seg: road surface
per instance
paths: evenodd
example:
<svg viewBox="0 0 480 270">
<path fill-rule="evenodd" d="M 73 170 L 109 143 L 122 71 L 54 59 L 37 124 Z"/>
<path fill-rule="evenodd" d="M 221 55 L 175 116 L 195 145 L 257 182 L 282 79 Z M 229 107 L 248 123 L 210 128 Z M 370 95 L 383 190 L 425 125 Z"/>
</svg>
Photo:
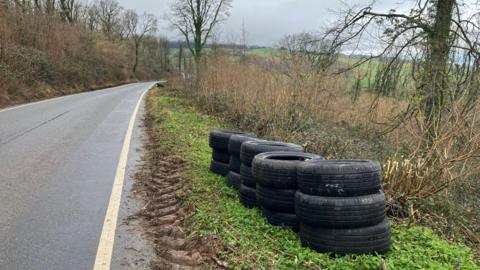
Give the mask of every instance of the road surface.
<svg viewBox="0 0 480 270">
<path fill-rule="evenodd" d="M 0 111 L 0 269 L 92 269 L 95 263 L 103 226 L 109 204 L 113 183 L 118 173 L 117 169 L 131 118 L 143 93 L 154 85 L 152 83 L 138 83 L 68 96 Z M 113 258 L 121 257 L 114 247 Z M 112 261 L 112 269 L 120 264 Z M 138 136 L 133 136 L 136 141 L 133 145 L 138 145 Z M 139 113 L 136 118 L 135 128 L 138 126 Z"/>
</svg>

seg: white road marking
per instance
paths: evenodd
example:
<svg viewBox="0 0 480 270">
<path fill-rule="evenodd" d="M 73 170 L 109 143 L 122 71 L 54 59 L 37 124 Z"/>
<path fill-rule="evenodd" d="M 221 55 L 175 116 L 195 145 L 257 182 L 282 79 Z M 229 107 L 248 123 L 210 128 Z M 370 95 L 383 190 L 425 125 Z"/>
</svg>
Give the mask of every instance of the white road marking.
<svg viewBox="0 0 480 270">
<path fill-rule="evenodd" d="M 108 206 L 96 255 L 95 263 L 93 269 L 96 270 L 106 270 L 110 269 L 112 255 L 119 209 L 121 201 L 121 197 L 125 175 L 129 150 L 136 118 L 137 116 L 140 105 L 146 93 L 150 90 L 150 86 L 149 89 L 145 90 L 140 97 L 132 115 L 128 126 L 116 173 Z"/>
<path fill-rule="evenodd" d="M 96 90 L 90 90 L 92 91 L 87 91 L 73 94 L 62 96 L 57 97 L 43 100 L 29 103 L 23 104 L 5 108 L 4 109 L 0 109 L 0 113 L 1 113 L 22 108 L 30 106 L 57 100 L 60 99 L 77 95 L 88 93 Z M 109 88 L 101 89 L 99 91 L 110 89 L 119 88 L 121 88 L 125 86 L 132 85 L 133 83 L 131 84 L 126 84 L 113 87 Z"/>
<path fill-rule="evenodd" d="M 44 100 L 35 102 L 28 103 L 11 107 L 10 107 L 3 109 L 0 110 L 0 113 L 9 111 L 18 109 L 29 106 L 43 103 L 48 102 L 65 97 L 66 96 L 61 96 L 63 97 L 58 97 Z"/>
</svg>

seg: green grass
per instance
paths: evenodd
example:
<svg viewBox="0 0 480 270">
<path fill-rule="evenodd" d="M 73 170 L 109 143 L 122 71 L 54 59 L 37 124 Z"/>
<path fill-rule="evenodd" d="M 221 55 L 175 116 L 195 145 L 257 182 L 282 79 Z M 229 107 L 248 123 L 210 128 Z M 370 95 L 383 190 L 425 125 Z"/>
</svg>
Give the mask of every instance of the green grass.
<svg viewBox="0 0 480 270">
<path fill-rule="evenodd" d="M 279 52 L 279 49 L 275 48 L 257 48 L 255 49 L 249 49 L 247 52 L 248 55 L 251 55 L 265 57 L 272 57 L 274 54 Z"/>
<path fill-rule="evenodd" d="M 190 190 L 181 195 L 186 204 L 194 204 L 196 208 L 195 213 L 184 222 L 191 235 L 200 236 L 216 235 L 228 248 L 219 254 L 219 259 L 226 261 L 232 268 L 241 269 L 379 269 L 384 259 L 389 269 L 454 269 L 458 265 L 463 269 L 479 269 L 479 265 L 475 264 L 472 252 L 466 247 L 454 245 L 440 239 L 429 229 L 422 227 L 409 227 L 405 225 L 393 224 L 393 243 L 392 250 L 383 256 L 377 255 L 347 256 L 335 258 L 327 254 L 318 253 L 301 246 L 297 236 L 291 231 L 270 225 L 257 209 L 246 209 L 240 204 L 236 192 L 226 185 L 225 179 L 209 172 L 209 167 L 211 151 L 208 145 L 208 134 L 211 129 L 228 126 L 217 118 L 196 112 L 192 108 L 188 100 L 172 96 L 165 92 L 151 96 L 156 104 L 155 116 L 157 127 L 164 131 L 166 135 L 162 143 L 165 148 L 173 149 L 188 160 L 191 165 L 187 173 L 192 185 Z"/>
<path fill-rule="evenodd" d="M 353 88 L 357 83 L 357 79 L 360 79 L 359 86 L 363 89 L 369 89 L 369 78 L 371 84 L 373 84 L 379 71 L 380 70 L 385 68 L 384 65 L 386 60 L 374 59 L 370 59 L 364 63 L 352 69 L 352 72 L 357 75 L 348 76 L 347 79 L 348 85 Z M 402 80 L 408 80 L 409 82 L 405 85 L 403 85 L 407 88 L 400 91 L 409 91 L 414 88 L 413 81 L 409 79 L 412 71 L 412 63 L 406 63 L 402 68 L 401 74 Z M 341 55 L 338 58 L 337 63 L 345 68 L 351 67 L 359 62 L 361 58 Z M 400 85 L 400 89 L 397 89 L 398 92 L 402 87 Z"/>
</svg>

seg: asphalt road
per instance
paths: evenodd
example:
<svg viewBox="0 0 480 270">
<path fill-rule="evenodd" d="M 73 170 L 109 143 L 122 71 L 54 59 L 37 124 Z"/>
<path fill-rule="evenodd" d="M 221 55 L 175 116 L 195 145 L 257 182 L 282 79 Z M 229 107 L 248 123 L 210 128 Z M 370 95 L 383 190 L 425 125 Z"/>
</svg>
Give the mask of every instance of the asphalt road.
<svg viewBox="0 0 480 270">
<path fill-rule="evenodd" d="M 154 83 L 138 83 L 113 88 L 67 96 L 16 108 L 0 111 L 0 269 L 92 269 L 94 262 L 112 187 L 127 128 L 134 109 L 143 92 L 151 87 Z"/>
</svg>

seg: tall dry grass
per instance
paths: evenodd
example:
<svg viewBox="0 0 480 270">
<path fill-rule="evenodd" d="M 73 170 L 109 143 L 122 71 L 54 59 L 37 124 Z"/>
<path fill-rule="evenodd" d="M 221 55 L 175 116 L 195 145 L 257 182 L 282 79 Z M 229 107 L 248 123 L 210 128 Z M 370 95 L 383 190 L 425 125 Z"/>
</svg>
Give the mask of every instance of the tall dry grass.
<svg viewBox="0 0 480 270">
<path fill-rule="evenodd" d="M 284 61 L 284 59 L 268 59 L 252 57 L 245 61 L 237 61 L 220 51 L 209 57 L 200 69 L 198 81 L 191 80 L 188 89 L 198 88 L 192 92 L 199 104 L 208 112 L 220 114 L 239 127 L 255 131 L 261 136 L 292 141 L 300 141 L 308 148 L 331 158 L 353 158 L 359 154 L 367 152 L 368 157 L 373 158 L 372 154 L 379 155 L 377 150 L 361 148 L 386 143 L 377 136 L 382 130 L 382 124 L 388 121 L 408 105 L 390 98 L 378 98 L 368 95 L 363 95 L 353 102 L 345 76 L 322 74 L 310 68 L 308 64 L 302 61 Z M 326 142 L 317 137 L 325 133 L 330 134 L 330 142 Z M 386 149 L 381 154 L 383 158 L 391 149 Z M 352 133 L 356 136 L 349 141 Z M 375 108 L 371 106 L 377 100 Z"/>
<path fill-rule="evenodd" d="M 276 140 L 290 141 L 301 144 L 309 151 L 321 154 L 328 158 L 366 158 L 380 160 L 384 169 L 383 187 L 389 201 L 390 214 L 399 218 L 409 217 L 411 221 L 424 221 L 426 217 L 437 216 L 436 222 L 454 223 L 462 221 L 458 227 L 470 232 L 465 234 L 472 243 L 478 241 L 480 211 L 471 209 L 480 200 L 480 196 L 471 195 L 479 191 L 476 179 L 480 171 L 480 127 L 477 123 L 478 111 L 473 109 L 466 114 L 461 113 L 462 104 L 454 104 L 445 111 L 442 123 L 437 127 L 438 139 L 428 143 L 420 109 L 406 100 L 375 96 L 365 93 L 354 101 L 348 89 L 348 75 L 330 75 L 317 72 L 302 60 L 282 57 L 270 59 L 251 57 L 240 60 L 228 53 L 218 51 L 211 54 L 198 69 L 198 79 L 184 81 L 190 93 L 203 110 L 222 116 L 239 129 L 251 130 L 261 136 Z M 467 198 L 460 203 L 453 198 L 463 193 Z M 466 212 L 451 210 L 458 207 L 470 209 Z M 449 204 L 439 209 L 438 202 Z M 469 219 L 458 219 L 459 215 Z"/>
</svg>

